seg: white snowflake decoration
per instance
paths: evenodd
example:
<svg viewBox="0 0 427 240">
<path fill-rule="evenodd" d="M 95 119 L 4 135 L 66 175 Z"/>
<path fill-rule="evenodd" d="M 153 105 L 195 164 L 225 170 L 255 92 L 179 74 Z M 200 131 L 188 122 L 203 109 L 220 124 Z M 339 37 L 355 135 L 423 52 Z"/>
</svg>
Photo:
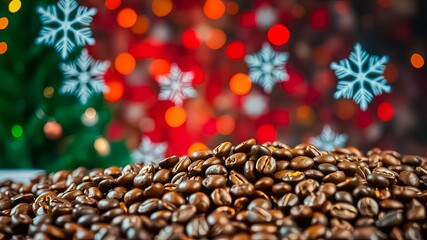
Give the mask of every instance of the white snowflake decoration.
<svg viewBox="0 0 427 240">
<path fill-rule="evenodd" d="M 359 104 L 362 110 L 366 110 L 373 97 L 381 94 L 384 92 L 391 93 L 391 88 L 387 83 L 386 79 L 383 76 L 385 65 L 388 61 L 388 57 L 369 56 L 369 54 L 362 49 L 360 43 L 355 43 L 354 50 L 350 55 L 349 59 L 340 60 L 338 64 L 333 61 L 330 66 L 335 72 L 338 79 L 338 83 L 336 91 L 334 95 L 334 99 L 344 98 L 348 99 L 352 98 L 357 104 Z"/>
<path fill-rule="evenodd" d="M 268 101 L 266 97 L 263 95 L 259 93 L 250 93 L 244 98 L 243 109 L 246 115 L 250 116 L 251 117 L 257 117 L 265 113 L 267 109 L 268 105 Z"/>
<path fill-rule="evenodd" d="M 310 138 L 310 142 L 320 149 L 326 150 L 327 151 L 331 151 L 333 148 L 338 147 L 343 147 L 345 144 L 348 138 L 346 134 L 338 134 L 332 131 L 331 127 L 328 125 L 324 126 L 324 127 L 320 136 Z"/>
<path fill-rule="evenodd" d="M 96 61 L 90 57 L 87 50 L 83 48 L 81 55 L 75 61 L 67 63 L 63 63 L 59 66 L 63 72 L 64 76 L 64 80 L 62 85 L 60 89 L 60 94 L 68 94 L 77 96 L 82 104 L 86 104 L 90 96 L 96 93 L 100 93 L 108 90 L 108 87 L 106 86 L 103 78 L 105 73 L 109 66 L 109 61 Z"/>
<path fill-rule="evenodd" d="M 93 45 L 95 41 L 92 36 L 89 26 L 93 17 L 96 13 L 96 9 L 79 6 L 75 0 L 61 0 L 55 5 L 50 5 L 45 8 L 41 7 L 37 7 L 37 11 L 40 15 L 40 18 L 43 25 L 39 35 L 36 39 L 36 44 L 43 44 L 54 47 L 61 55 L 63 59 L 67 58 L 68 54 L 73 50 L 75 46 L 85 46 L 85 44 Z"/>
<path fill-rule="evenodd" d="M 141 143 L 139 147 L 131 153 L 131 157 L 133 162 L 143 162 L 147 163 L 152 162 L 157 162 L 165 158 L 165 153 L 167 148 L 167 144 L 165 142 L 159 143 L 152 143 L 150 139 L 148 137 L 144 136 Z"/>
<path fill-rule="evenodd" d="M 191 72 L 182 72 L 176 64 L 171 65 L 170 73 L 167 75 L 162 75 L 158 77 L 158 81 L 160 86 L 159 100 L 170 100 L 177 105 L 182 105 L 184 99 L 195 97 L 197 94 L 196 90 L 192 86 L 192 81 L 195 75 Z"/>
<path fill-rule="evenodd" d="M 249 75 L 252 81 L 253 82 L 261 85 L 267 93 L 270 93 L 277 82 L 286 81 L 289 77 L 285 69 L 285 65 L 288 59 L 288 53 L 284 52 L 276 52 L 271 48 L 269 44 L 264 43 L 262 47 L 259 52 L 254 54 L 246 55 L 245 60 L 249 67 L 250 68 Z"/>
</svg>

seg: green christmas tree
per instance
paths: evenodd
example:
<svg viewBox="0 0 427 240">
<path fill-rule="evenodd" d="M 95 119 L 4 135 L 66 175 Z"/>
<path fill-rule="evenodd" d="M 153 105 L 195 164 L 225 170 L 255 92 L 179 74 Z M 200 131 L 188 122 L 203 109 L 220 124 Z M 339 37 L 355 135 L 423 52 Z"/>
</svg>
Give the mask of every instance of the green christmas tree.
<svg viewBox="0 0 427 240">
<path fill-rule="evenodd" d="M 105 134 L 107 126 L 111 119 L 111 106 L 104 103 L 103 93 L 95 93 L 86 99 L 79 96 L 62 94 L 66 89 L 63 85 L 65 80 L 64 69 L 85 53 L 84 44 L 78 44 L 79 39 L 68 38 L 76 44 L 73 48 L 69 48 L 66 57 L 56 48 L 42 44 L 41 40 L 36 41 L 43 26 L 40 17 L 40 9 L 49 10 L 47 6 L 55 7 L 61 3 L 77 3 L 73 0 L 49 1 L 24 1 L 19 8 L 20 0 L 13 0 L 12 2 L 4 1 L 0 2 L 0 18 L 8 22 L 6 27 L 0 31 L 0 41 L 7 45 L 7 49 L 0 57 L 0 168 L 41 168 L 51 171 L 62 169 L 72 169 L 82 165 L 88 168 L 103 167 L 111 165 L 123 165 L 129 163 L 129 154 L 123 141 L 117 142 L 110 142 L 106 140 Z M 77 78 L 88 78 L 83 74 L 78 74 Z"/>
</svg>

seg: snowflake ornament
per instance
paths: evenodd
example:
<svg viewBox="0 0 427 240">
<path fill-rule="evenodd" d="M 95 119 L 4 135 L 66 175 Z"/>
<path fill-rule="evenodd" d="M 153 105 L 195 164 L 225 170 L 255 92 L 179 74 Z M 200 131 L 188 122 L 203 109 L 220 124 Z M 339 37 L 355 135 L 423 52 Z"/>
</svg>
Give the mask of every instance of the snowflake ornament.
<svg viewBox="0 0 427 240">
<path fill-rule="evenodd" d="M 109 66 L 109 61 L 96 61 L 90 57 L 87 50 L 83 48 L 81 55 L 75 61 L 67 63 L 62 63 L 60 67 L 64 75 L 64 80 L 62 85 L 60 89 L 60 94 L 68 94 L 77 96 L 82 104 L 86 104 L 90 96 L 96 93 L 101 93 L 109 89 L 105 84 L 103 77 L 104 77 L 105 73 Z"/>
<path fill-rule="evenodd" d="M 327 151 L 331 151 L 333 148 L 338 147 L 343 147 L 345 144 L 348 138 L 346 134 L 338 134 L 332 131 L 331 127 L 328 125 L 324 126 L 324 127 L 320 136 L 310 138 L 310 142 L 320 149 L 326 150 Z"/>
<path fill-rule="evenodd" d="M 356 103 L 360 105 L 361 110 L 366 110 L 369 104 L 372 100 L 374 96 L 378 96 L 384 92 L 391 93 L 391 88 L 387 83 L 386 79 L 383 76 L 385 65 L 388 61 L 388 57 L 386 56 L 381 57 L 375 56 L 370 56 L 367 52 L 362 49 L 360 43 L 355 43 L 354 50 L 350 55 L 349 59 L 345 59 L 341 60 L 337 63 L 333 62 L 330 66 L 335 72 L 338 79 L 338 83 L 336 91 L 334 95 L 334 99 L 344 98 L 348 99 L 352 98 Z"/>
<path fill-rule="evenodd" d="M 170 73 L 167 75 L 162 75 L 158 77 L 158 81 L 160 86 L 159 100 L 170 100 L 177 105 L 182 105 L 184 99 L 191 98 L 197 96 L 197 92 L 192 86 L 192 81 L 195 75 L 191 72 L 182 72 L 176 64 L 171 65 Z"/>
<path fill-rule="evenodd" d="M 268 43 L 264 43 L 262 47 L 259 52 L 254 54 L 246 55 L 245 60 L 248 65 L 250 70 L 249 75 L 252 82 L 256 83 L 262 86 L 267 93 L 271 93 L 274 86 L 277 82 L 286 81 L 289 77 L 285 69 L 285 65 L 288 59 L 288 53 L 284 52 L 275 52 Z"/>
<path fill-rule="evenodd" d="M 160 143 L 152 143 L 150 139 L 148 137 L 144 136 L 141 143 L 139 147 L 131 153 L 131 157 L 133 162 L 142 162 L 146 163 L 153 162 L 157 162 L 165 158 L 165 154 L 167 147 L 167 143 L 164 142 Z"/>
<path fill-rule="evenodd" d="M 88 8 L 83 6 L 79 6 L 75 0 L 61 0 L 55 5 L 50 5 L 45 8 L 41 7 L 37 7 L 37 11 L 40 15 L 40 18 L 43 25 L 39 35 L 36 39 L 36 44 L 43 44 L 54 47 L 61 55 L 63 59 L 67 58 L 68 54 L 73 50 L 75 46 L 85 46 L 85 44 L 93 45 L 95 41 L 92 36 L 89 26 L 96 12 L 96 8 Z"/>
</svg>

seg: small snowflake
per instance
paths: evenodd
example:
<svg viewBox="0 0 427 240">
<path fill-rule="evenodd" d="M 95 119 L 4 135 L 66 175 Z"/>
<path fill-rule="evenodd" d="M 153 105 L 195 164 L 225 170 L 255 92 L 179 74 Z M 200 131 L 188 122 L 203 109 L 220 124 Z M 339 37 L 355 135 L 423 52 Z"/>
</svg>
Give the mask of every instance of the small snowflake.
<svg viewBox="0 0 427 240">
<path fill-rule="evenodd" d="M 340 134 L 334 133 L 329 125 L 324 126 L 324 127 L 320 136 L 310 138 L 310 142 L 316 146 L 317 148 L 322 149 L 327 151 L 331 151 L 333 148 L 338 147 L 343 147 L 345 144 L 348 138 L 346 134 Z"/>
<path fill-rule="evenodd" d="M 91 58 L 88 54 L 87 50 L 83 49 L 81 54 L 78 59 L 73 62 L 66 63 L 62 63 L 60 67 L 64 74 L 64 80 L 62 85 L 60 89 L 60 94 L 67 94 L 76 95 L 79 99 L 82 104 L 86 104 L 90 96 L 96 93 L 100 93 L 109 89 L 105 84 L 103 77 L 105 73 L 109 66 L 108 61 L 97 61 Z"/>
<path fill-rule="evenodd" d="M 250 69 L 249 74 L 252 81 L 261 85 L 267 93 L 270 93 L 277 82 L 286 81 L 289 77 L 285 69 L 285 65 L 288 59 L 288 53 L 284 53 L 276 52 L 271 48 L 269 44 L 264 43 L 261 49 L 258 53 L 248 55 L 244 58 Z"/>
<path fill-rule="evenodd" d="M 159 143 L 152 143 L 150 139 L 148 137 L 144 136 L 141 143 L 139 147 L 131 153 L 131 157 L 133 162 L 143 162 L 147 163 L 152 162 L 157 162 L 165 158 L 165 153 L 167 148 L 167 144 L 165 142 Z"/>
<path fill-rule="evenodd" d="M 56 50 L 60 53 L 62 58 L 65 59 L 75 46 L 85 46 L 85 44 L 93 45 L 95 41 L 92 36 L 89 26 L 93 17 L 96 13 L 96 9 L 79 6 L 75 0 L 61 0 L 55 5 L 50 5 L 45 8 L 41 7 L 37 7 L 37 12 L 40 14 L 40 18 L 43 25 L 39 36 L 36 40 L 36 43 L 50 46 L 54 46 Z"/>
<path fill-rule="evenodd" d="M 391 88 L 387 83 L 386 79 L 383 76 L 385 65 L 388 61 L 388 57 L 386 56 L 381 57 L 375 56 L 371 56 L 361 48 L 361 45 L 357 43 L 354 47 L 354 51 L 350 55 L 349 60 L 347 59 L 340 60 L 338 64 L 333 61 L 330 66 L 335 72 L 338 79 L 338 83 L 336 91 L 334 95 L 334 99 L 344 98 L 348 99 L 352 98 L 357 104 L 359 104 L 362 110 L 366 110 L 373 97 L 379 95 L 384 92 L 391 93 Z"/>
<path fill-rule="evenodd" d="M 170 73 L 167 75 L 162 75 L 158 77 L 158 81 L 160 86 L 159 100 L 170 100 L 177 105 L 182 105 L 184 99 L 189 98 L 195 97 L 197 94 L 196 90 L 192 86 L 192 81 L 195 75 L 191 72 L 182 72 L 176 64 L 171 65 Z"/>
</svg>

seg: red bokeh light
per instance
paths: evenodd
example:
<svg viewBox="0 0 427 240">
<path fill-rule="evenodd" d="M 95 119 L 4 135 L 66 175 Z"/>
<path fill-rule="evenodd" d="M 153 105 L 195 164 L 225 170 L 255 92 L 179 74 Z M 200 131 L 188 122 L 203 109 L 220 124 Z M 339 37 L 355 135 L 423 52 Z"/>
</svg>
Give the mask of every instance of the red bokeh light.
<svg viewBox="0 0 427 240">
<path fill-rule="evenodd" d="M 387 102 L 382 102 L 384 103 L 379 104 L 377 110 L 377 114 L 379 119 L 383 121 L 388 121 L 392 119 L 394 115 L 394 109 L 393 105 Z"/>
<path fill-rule="evenodd" d="M 311 28 L 316 29 L 322 29 L 326 28 L 329 24 L 329 13 L 327 9 L 325 8 L 317 8 L 312 11 L 310 15 L 310 24 Z"/>
<path fill-rule="evenodd" d="M 276 139 L 277 135 L 277 133 L 274 127 L 275 126 L 273 126 L 269 124 L 262 124 L 257 130 L 256 136 L 257 142 L 264 142 L 273 141 Z"/>
<path fill-rule="evenodd" d="M 243 28 L 252 28 L 256 27 L 256 17 L 255 12 L 251 11 L 245 11 L 247 12 L 242 12 L 240 15 L 240 23 Z"/>
<path fill-rule="evenodd" d="M 233 60 L 239 60 L 244 58 L 246 51 L 245 46 L 242 42 L 236 41 L 228 44 L 227 48 L 226 46 L 226 51 L 227 57 L 228 57 Z"/>
<path fill-rule="evenodd" d="M 288 29 L 288 28 L 283 25 L 279 24 L 276 24 L 271 27 L 268 32 L 268 40 L 273 44 L 277 46 L 279 46 L 283 45 L 288 42 L 288 41 L 290 37 L 290 33 Z"/>
<path fill-rule="evenodd" d="M 182 43 L 186 48 L 191 49 L 196 49 L 200 46 L 201 42 L 198 37 L 196 31 L 192 29 L 191 29 L 184 31 L 181 36 Z"/>
<path fill-rule="evenodd" d="M 373 122 L 373 118 L 371 114 L 367 111 L 359 111 L 359 112 L 356 117 L 356 126 L 359 128 L 365 128 L 369 127 L 372 123 Z"/>
</svg>

